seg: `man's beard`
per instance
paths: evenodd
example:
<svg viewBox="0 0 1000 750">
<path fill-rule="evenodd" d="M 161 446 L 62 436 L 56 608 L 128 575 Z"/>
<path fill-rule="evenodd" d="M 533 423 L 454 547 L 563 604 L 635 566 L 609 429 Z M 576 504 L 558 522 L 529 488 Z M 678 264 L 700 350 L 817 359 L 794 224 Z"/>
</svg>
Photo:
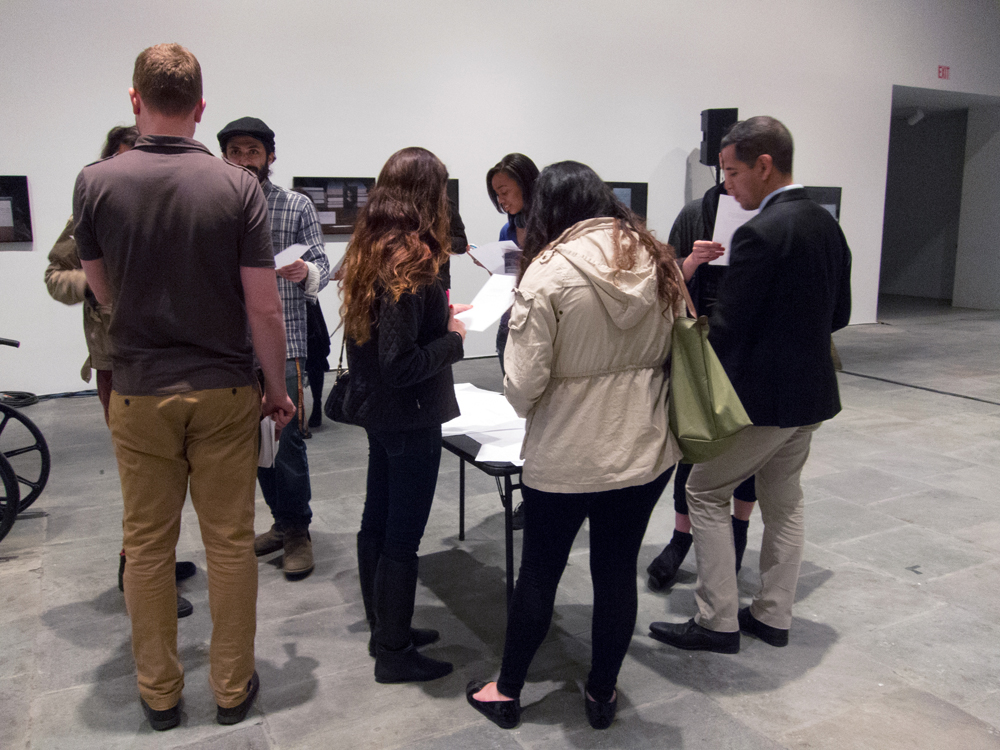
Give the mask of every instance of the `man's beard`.
<svg viewBox="0 0 1000 750">
<path fill-rule="evenodd" d="M 263 184 L 268 178 L 271 172 L 269 164 L 265 161 L 263 165 L 256 169 L 252 169 L 256 174 L 260 183 Z"/>
</svg>

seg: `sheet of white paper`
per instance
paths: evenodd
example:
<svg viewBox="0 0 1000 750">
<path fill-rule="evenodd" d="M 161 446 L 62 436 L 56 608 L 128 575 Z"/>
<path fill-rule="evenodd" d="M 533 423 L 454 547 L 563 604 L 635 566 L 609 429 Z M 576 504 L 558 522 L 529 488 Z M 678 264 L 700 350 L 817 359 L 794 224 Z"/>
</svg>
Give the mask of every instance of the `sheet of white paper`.
<svg viewBox="0 0 1000 750">
<path fill-rule="evenodd" d="M 456 319 L 460 320 L 465 324 L 467 329 L 473 331 L 484 331 L 501 317 L 506 310 L 510 308 L 514 300 L 514 288 L 517 279 L 513 276 L 493 274 L 472 301 L 472 308 L 456 315 Z"/>
<path fill-rule="evenodd" d="M 0 198 L 0 227 L 14 227 L 13 219 L 12 200 L 8 198 Z"/>
<path fill-rule="evenodd" d="M 500 430 L 485 432 L 468 433 L 469 437 L 480 443 L 480 449 L 477 455 L 476 461 L 507 462 L 520 466 L 524 464 L 520 456 L 524 435 L 524 428 L 512 430 Z"/>
<path fill-rule="evenodd" d="M 466 434 L 481 445 L 476 461 L 507 462 L 520 466 L 524 464 L 519 455 L 525 432 L 525 420 L 517 417 L 513 409 L 502 394 L 481 389 L 467 383 L 455 384 L 455 392 L 461 412 L 460 416 L 442 425 L 443 436 Z"/>
<path fill-rule="evenodd" d="M 730 262 L 730 248 L 733 235 L 738 228 L 751 218 L 759 213 L 759 210 L 748 211 L 741 208 L 734 198 L 728 195 L 720 195 L 713 237 L 713 241 L 723 245 L 726 249 L 722 256 L 710 262 L 711 265 L 721 265 L 728 266 Z"/>
<path fill-rule="evenodd" d="M 258 467 L 269 468 L 273 467 L 274 462 L 278 447 L 278 441 L 275 437 L 275 422 L 269 415 L 261 419 L 260 426 L 260 434 L 261 435 Z"/>
<path fill-rule="evenodd" d="M 518 417 L 510 405 L 502 394 L 481 389 L 466 383 L 455 385 L 455 392 L 461 413 L 460 416 L 442 425 L 442 431 L 444 436 L 466 434 L 494 432 L 498 430 L 518 430 L 523 434 L 525 420 Z"/>
<path fill-rule="evenodd" d="M 331 279 L 340 269 L 346 256 L 346 250 L 347 244 L 342 242 L 337 243 L 325 242 L 325 251 L 329 261 L 331 269 L 330 273 Z"/>
<path fill-rule="evenodd" d="M 492 242 L 485 245 L 472 247 L 468 253 L 492 274 L 501 274 L 510 273 L 506 269 L 505 256 L 510 253 L 519 254 L 518 246 L 513 241 Z"/>
<path fill-rule="evenodd" d="M 309 246 L 301 243 L 296 243 L 288 246 L 274 256 L 275 268 L 281 268 L 289 265 L 296 260 L 300 259 L 303 254 L 309 250 Z"/>
</svg>

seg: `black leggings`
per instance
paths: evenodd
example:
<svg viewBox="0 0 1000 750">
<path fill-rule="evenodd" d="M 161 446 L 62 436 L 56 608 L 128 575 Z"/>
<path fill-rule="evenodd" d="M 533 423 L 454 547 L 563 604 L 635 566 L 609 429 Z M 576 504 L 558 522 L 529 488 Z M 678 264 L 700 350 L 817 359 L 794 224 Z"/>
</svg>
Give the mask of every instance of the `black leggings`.
<svg viewBox="0 0 1000 750">
<path fill-rule="evenodd" d="M 651 513 L 672 473 L 672 468 L 648 484 L 603 492 L 573 494 L 544 492 L 522 485 L 525 520 L 521 565 L 509 611 L 502 667 L 497 686 L 502 695 L 519 699 L 531 661 L 549 631 L 557 588 L 575 538 L 584 520 L 590 518 L 590 566 L 594 595 L 592 623 L 592 664 L 586 688 L 595 700 L 607 702 L 613 695 L 617 678 L 634 630 L 637 612 L 637 557 Z"/>
<path fill-rule="evenodd" d="M 678 463 L 674 484 L 674 507 L 676 514 L 689 515 L 686 493 L 686 483 L 694 465 L 687 463 Z M 739 500 L 752 503 L 756 501 L 754 476 L 750 476 L 737 486 L 733 493 L 734 497 Z"/>
</svg>

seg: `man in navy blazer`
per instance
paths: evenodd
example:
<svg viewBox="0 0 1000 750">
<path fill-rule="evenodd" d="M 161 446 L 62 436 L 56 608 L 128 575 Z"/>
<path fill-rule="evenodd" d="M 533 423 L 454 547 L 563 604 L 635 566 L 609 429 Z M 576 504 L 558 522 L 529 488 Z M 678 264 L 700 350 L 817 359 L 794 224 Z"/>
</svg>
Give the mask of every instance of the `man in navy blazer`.
<svg viewBox="0 0 1000 750">
<path fill-rule="evenodd" d="M 783 124 L 771 117 L 756 117 L 737 123 L 723 139 L 720 157 L 726 177 L 726 189 L 745 210 L 760 208 L 760 213 L 737 230 L 731 244 L 730 269 L 724 280 L 711 319 L 709 339 L 754 425 L 741 432 L 731 448 L 714 460 L 694 466 L 686 487 L 698 567 L 697 616 L 686 623 L 651 623 L 651 637 L 683 649 L 738 653 L 741 630 L 775 646 L 786 646 L 804 539 L 803 502 L 800 480 L 814 430 L 841 410 L 839 392 L 830 350 L 830 334 L 849 323 L 851 254 L 839 225 L 829 212 L 807 198 L 804 188 L 792 181 L 793 138 Z M 730 509 L 733 489 L 749 475 L 756 475 L 758 500 L 764 522 L 760 565 L 762 587 L 750 607 L 739 609 Z"/>
</svg>

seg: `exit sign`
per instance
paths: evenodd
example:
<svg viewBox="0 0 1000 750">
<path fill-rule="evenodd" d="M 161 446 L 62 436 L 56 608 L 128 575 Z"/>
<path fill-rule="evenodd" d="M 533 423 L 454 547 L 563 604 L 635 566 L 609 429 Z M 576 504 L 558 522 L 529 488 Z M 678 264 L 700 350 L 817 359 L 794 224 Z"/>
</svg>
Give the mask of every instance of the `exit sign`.
<svg viewBox="0 0 1000 750">
<path fill-rule="evenodd" d="M 938 65 L 938 79 L 950 79 L 950 67 L 948 66 Z"/>
</svg>

